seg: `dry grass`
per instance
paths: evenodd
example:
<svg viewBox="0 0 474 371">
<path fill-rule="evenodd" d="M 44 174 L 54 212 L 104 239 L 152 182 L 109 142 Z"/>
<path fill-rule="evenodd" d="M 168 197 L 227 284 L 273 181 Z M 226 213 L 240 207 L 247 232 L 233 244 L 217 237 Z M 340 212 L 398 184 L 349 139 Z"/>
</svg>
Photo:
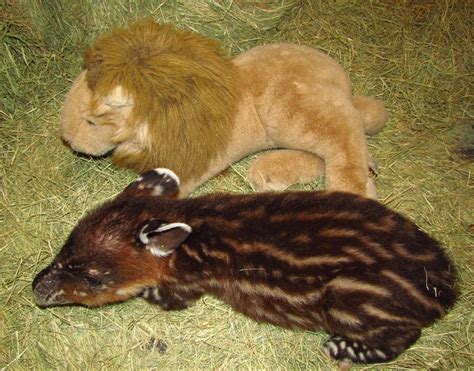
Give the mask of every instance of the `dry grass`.
<svg viewBox="0 0 474 371">
<path fill-rule="evenodd" d="M 399 368 L 468 368 L 474 365 L 473 348 L 473 221 L 472 163 L 457 156 L 456 147 L 463 123 L 472 125 L 473 78 L 472 73 L 473 8 L 469 1 L 352 1 L 330 2 L 288 0 L 257 2 L 241 0 L 151 1 L 31 1 L 8 1 L 0 10 L 0 87 L 1 203 L 0 260 L 0 366 L 8 369 L 51 368 L 112 369 L 116 368 L 217 369 L 315 369 L 335 366 L 321 353 L 320 346 L 327 336 L 321 333 L 290 331 L 256 323 L 236 313 L 215 299 L 207 297 L 188 310 L 174 313 L 166 313 L 139 300 L 98 309 L 70 308 L 38 309 L 32 301 L 31 282 L 35 274 L 49 262 L 77 220 L 89 209 L 120 191 L 135 175 L 111 166 L 108 160 L 95 161 L 76 157 L 61 145 L 58 134 L 58 115 L 64 95 L 80 68 L 82 51 L 95 36 L 111 27 L 145 15 L 186 27 L 221 40 L 231 54 L 268 41 L 291 41 L 320 47 L 342 62 L 351 74 L 356 93 L 376 95 L 385 102 L 392 116 L 385 130 L 370 141 L 371 152 L 378 161 L 380 169 L 378 185 L 382 202 L 412 218 L 424 229 L 442 241 L 458 266 L 462 295 L 457 305 L 446 318 L 424 331 L 422 337 L 413 347 L 387 366 Z M 250 158 L 234 166 L 231 171 L 205 184 L 197 193 L 219 190 L 235 192 L 252 191 L 244 175 Z"/>
</svg>

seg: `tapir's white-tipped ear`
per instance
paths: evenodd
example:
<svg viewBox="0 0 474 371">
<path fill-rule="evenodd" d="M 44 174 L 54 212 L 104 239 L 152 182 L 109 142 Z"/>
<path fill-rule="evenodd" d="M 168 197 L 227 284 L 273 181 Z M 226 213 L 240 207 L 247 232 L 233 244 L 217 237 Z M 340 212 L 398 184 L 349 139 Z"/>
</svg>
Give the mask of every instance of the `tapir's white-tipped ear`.
<svg viewBox="0 0 474 371">
<path fill-rule="evenodd" d="M 123 191 L 120 196 L 140 196 L 144 195 L 151 196 L 159 196 L 171 198 L 177 197 L 179 192 L 179 187 L 180 181 L 178 176 L 171 170 L 164 168 L 157 168 L 157 169 L 149 171 L 142 174 Z"/>
<path fill-rule="evenodd" d="M 184 223 L 168 223 L 153 219 L 148 221 L 142 226 L 140 228 L 137 234 L 137 239 L 154 255 L 160 257 L 164 257 L 171 254 L 173 251 L 183 243 L 192 231 L 191 227 Z"/>
<path fill-rule="evenodd" d="M 103 102 L 107 105 L 113 108 L 117 108 L 128 107 L 133 105 L 133 100 L 131 96 L 121 87 L 123 86 L 118 85 L 105 97 Z"/>
</svg>

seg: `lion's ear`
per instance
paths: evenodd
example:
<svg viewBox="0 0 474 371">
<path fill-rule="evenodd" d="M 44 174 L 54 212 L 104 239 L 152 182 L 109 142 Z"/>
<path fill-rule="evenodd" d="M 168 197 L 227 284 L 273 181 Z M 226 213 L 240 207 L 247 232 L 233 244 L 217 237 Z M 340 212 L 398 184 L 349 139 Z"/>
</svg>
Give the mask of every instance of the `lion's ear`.
<svg viewBox="0 0 474 371">
<path fill-rule="evenodd" d="M 180 182 L 178 176 L 171 170 L 164 168 L 157 168 L 157 169 L 146 172 L 140 175 L 137 179 L 124 189 L 124 190 L 118 197 L 154 196 L 158 196 L 170 198 L 177 198 L 179 191 L 179 184 Z"/>
</svg>

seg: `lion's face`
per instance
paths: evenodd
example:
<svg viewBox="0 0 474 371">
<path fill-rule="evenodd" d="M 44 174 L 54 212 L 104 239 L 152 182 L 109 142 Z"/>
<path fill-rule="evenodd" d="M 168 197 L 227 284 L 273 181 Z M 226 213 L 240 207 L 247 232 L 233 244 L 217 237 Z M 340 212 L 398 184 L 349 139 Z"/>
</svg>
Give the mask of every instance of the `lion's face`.
<svg viewBox="0 0 474 371">
<path fill-rule="evenodd" d="M 111 151 L 113 164 L 140 172 L 158 167 L 167 167 L 176 172 L 184 183 L 206 178 L 212 162 L 225 157 L 228 146 L 232 139 L 235 124 L 234 120 L 239 96 L 237 67 L 223 53 L 218 42 L 195 33 L 177 29 L 171 25 L 161 25 L 146 18 L 127 27 L 119 27 L 99 38 L 84 53 L 84 70 L 76 79 L 65 101 L 61 122 L 61 132 L 64 140 L 74 151 L 96 156 L 101 156 Z"/>
<path fill-rule="evenodd" d="M 130 99 L 126 99 L 122 93 L 120 88 L 113 90 L 107 97 L 98 97 L 89 88 L 85 79 L 87 70 L 85 70 L 77 77 L 66 98 L 63 108 L 61 120 L 61 136 L 65 143 L 77 152 L 95 156 L 100 156 L 105 154 L 116 148 L 123 140 L 123 131 L 131 111 L 132 103 Z"/>
</svg>

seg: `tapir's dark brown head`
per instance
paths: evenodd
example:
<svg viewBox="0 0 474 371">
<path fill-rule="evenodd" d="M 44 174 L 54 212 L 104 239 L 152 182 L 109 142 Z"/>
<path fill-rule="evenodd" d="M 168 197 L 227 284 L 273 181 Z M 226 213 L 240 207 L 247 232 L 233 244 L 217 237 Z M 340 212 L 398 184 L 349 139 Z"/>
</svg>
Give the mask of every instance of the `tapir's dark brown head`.
<svg viewBox="0 0 474 371">
<path fill-rule="evenodd" d="M 143 174 L 114 199 L 94 211 L 79 222 L 52 263 L 38 274 L 33 281 L 33 292 L 37 306 L 44 307 L 72 304 L 94 306 L 110 303 L 124 301 L 139 294 L 147 287 L 157 286 L 169 274 L 168 261 L 175 248 L 185 240 L 191 231 L 189 226 L 176 220 L 169 220 L 171 213 L 167 213 L 166 208 L 171 209 L 170 200 L 178 194 L 179 178 L 168 169 L 157 169 Z"/>
</svg>

